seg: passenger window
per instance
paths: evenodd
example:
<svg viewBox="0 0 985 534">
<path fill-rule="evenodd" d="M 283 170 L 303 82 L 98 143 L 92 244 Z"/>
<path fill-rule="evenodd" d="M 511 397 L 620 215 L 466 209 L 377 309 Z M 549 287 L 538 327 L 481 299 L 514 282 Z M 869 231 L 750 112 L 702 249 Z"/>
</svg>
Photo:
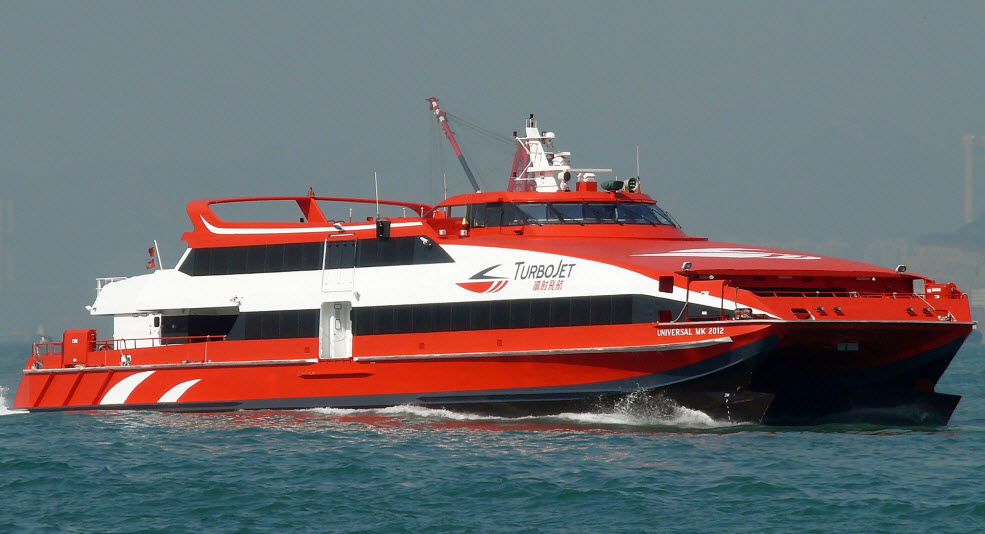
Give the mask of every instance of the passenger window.
<svg viewBox="0 0 985 534">
<path fill-rule="evenodd" d="M 300 270 L 322 270 L 322 260 L 321 258 L 324 247 L 324 243 L 318 242 L 320 243 L 304 243 L 302 248 Z"/>
<path fill-rule="evenodd" d="M 228 249 L 223 247 L 224 248 L 216 248 L 212 250 L 212 263 L 210 271 L 210 274 L 217 275 L 225 275 L 228 271 Z"/>
<path fill-rule="evenodd" d="M 412 319 L 413 323 L 412 331 L 420 333 L 433 331 L 436 330 L 433 325 L 432 319 L 434 307 L 429 305 L 422 306 L 415 306 L 412 311 L 414 315 Z"/>
<path fill-rule="evenodd" d="M 264 271 L 264 267 L 266 251 L 266 245 L 260 245 L 258 246 L 252 246 L 248 248 L 247 259 L 247 273 L 260 273 Z"/>
<path fill-rule="evenodd" d="M 212 249 L 194 249 L 191 258 L 193 260 L 192 273 L 196 276 L 210 274 L 211 264 Z"/>
<path fill-rule="evenodd" d="M 491 307 L 490 328 L 497 329 L 503 329 L 510 328 L 510 305 L 509 301 L 497 301 L 491 303 Z"/>
<path fill-rule="evenodd" d="M 469 330 L 471 325 L 470 310 L 470 303 L 456 303 L 452 305 L 451 326 L 451 330 L 456 331 L 462 331 Z"/>
<path fill-rule="evenodd" d="M 564 298 L 550 298 L 550 326 L 556 327 L 563 326 L 570 326 L 571 306 L 571 300 Z"/>
<path fill-rule="evenodd" d="M 530 313 L 530 300 L 516 300 L 510 302 L 510 308 L 509 312 L 510 318 L 510 328 L 526 328 L 531 326 Z"/>
<path fill-rule="evenodd" d="M 408 333 L 413 332 L 413 306 L 397 306 L 395 312 L 395 321 L 393 333 Z"/>
<path fill-rule="evenodd" d="M 490 306 L 489 302 L 480 301 L 472 303 L 470 307 L 471 321 L 471 330 L 484 330 L 490 328 Z"/>
<path fill-rule="evenodd" d="M 247 260 L 248 247 L 239 246 L 241 247 L 229 247 L 228 266 L 228 274 L 241 274 L 245 272 Z"/>
<path fill-rule="evenodd" d="M 279 272 L 283 271 L 284 261 L 284 245 L 281 244 L 277 245 L 267 245 L 266 250 L 266 254 L 264 270 L 266 272 Z"/>
<path fill-rule="evenodd" d="M 607 325 L 612 324 L 611 297 L 606 295 L 594 296 L 590 297 L 591 317 L 591 324 L 596 325 Z"/>
<path fill-rule="evenodd" d="M 585 326 L 591 324 L 591 297 L 578 297 L 572 299 L 570 312 L 571 324 L 573 326 Z"/>
<path fill-rule="evenodd" d="M 295 271 L 300 269 L 301 263 L 302 251 L 305 244 L 299 243 L 292 243 L 285 245 L 284 258 L 284 271 Z"/>
<path fill-rule="evenodd" d="M 279 337 L 284 338 L 294 338 L 299 337 L 299 312 L 296 310 L 289 310 L 279 312 Z"/>
</svg>

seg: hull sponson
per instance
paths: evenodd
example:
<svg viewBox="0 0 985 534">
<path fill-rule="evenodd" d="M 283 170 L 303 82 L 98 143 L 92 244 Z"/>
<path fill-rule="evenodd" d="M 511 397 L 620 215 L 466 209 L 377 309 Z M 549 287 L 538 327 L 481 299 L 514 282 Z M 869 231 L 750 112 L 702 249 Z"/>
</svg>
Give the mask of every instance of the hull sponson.
<svg viewBox="0 0 985 534">
<path fill-rule="evenodd" d="M 795 381 L 779 389 L 764 419 L 764 423 L 790 425 L 828 422 L 837 423 L 866 423 L 896 425 L 946 425 L 962 397 L 934 392 L 934 386 L 963 343 L 964 336 L 938 346 L 917 352 L 890 362 L 842 370 L 813 382 L 807 380 Z M 770 361 L 783 353 L 774 352 L 765 359 L 763 370 L 770 370 Z M 762 377 L 755 377 L 759 382 L 756 387 L 763 388 Z"/>
<path fill-rule="evenodd" d="M 175 411 L 205 411 L 247 409 L 296 409 L 320 407 L 353 408 L 373 408 L 403 404 L 463 409 L 471 412 L 509 414 L 539 414 L 592 408 L 602 401 L 639 391 L 664 392 L 670 397 L 683 399 L 696 391 L 706 392 L 724 406 L 724 393 L 735 393 L 736 384 L 748 382 L 758 357 L 767 353 L 776 342 L 774 337 L 754 339 L 744 345 L 726 350 L 714 346 L 708 349 L 717 351 L 702 359 L 693 349 L 688 351 L 694 362 L 683 366 L 607 381 L 534 387 L 439 391 L 389 392 L 364 395 L 325 395 L 339 379 L 364 379 L 372 376 L 365 373 L 335 373 L 316 375 L 293 372 L 276 374 L 285 382 L 274 386 L 283 396 L 232 399 L 215 402 L 195 400 L 162 403 L 146 402 L 147 394 L 152 398 L 161 392 L 148 381 L 143 390 L 137 385 L 125 403 L 112 405 L 89 403 L 28 406 L 31 411 L 109 409 L 145 409 Z M 46 383 L 56 376 L 70 386 L 69 396 L 76 396 L 83 374 L 89 375 L 86 382 L 110 384 L 107 373 L 81 372 L 77 373 L 38 374 L 33 377 Z M 264 375 L 271 381 L 271 368 L 227 368 L 229 380 L 242 380 L 251 374 L 256 379 Z M 636 354 L 592 355 L 593 362 L 602 363 L 606 356 L 639 361 L 652 360 L 668 356 L 666 352 Z M 168 384 L 184 381 L 189 375 L 186 369 L 159 370 L 155 379 Z M 321 394 L 299 397 L 282 394 L 297 390 L 299 383 L 322 382 Z M 473 361 L 479 368 L 490 364 L 511 366 L 516 373 L 536 368 L 536 363 L 529 361 L 488 362 Z M 367 366 L 405 368 L 421 367 L 421 362 L 380 362 Z M 761 406 L 745 420 L 759 421 L 766 406 Z M 705 402 L 701 407 L 712 410 L 714 403 Z M 52 395 L 53 399 L 64 398 L 60 395 Z M 170 372 L 174 378 L 165 377 Z"/>
<path fill-rule="evenodd" d="M 820 396 L 874 388 L 890 388 L 920 391 L 931 391 L 955 353 L 972 330 L 970 323 L 931 323 L 917 324 L 895 323 L 854 323 L 791 322 L 777 325 L 773 330 L 781 340 L 759 367 L 753 380 L 752 388 L 793 396 L 801 395 Z"/>
</svg>

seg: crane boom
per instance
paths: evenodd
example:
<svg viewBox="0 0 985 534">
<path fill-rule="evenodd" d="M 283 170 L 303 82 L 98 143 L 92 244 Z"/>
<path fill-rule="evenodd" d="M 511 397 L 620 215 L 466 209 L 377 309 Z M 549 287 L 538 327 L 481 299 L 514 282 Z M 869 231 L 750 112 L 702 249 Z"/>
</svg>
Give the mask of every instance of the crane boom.
<svg viewBox="0 0 985 534">
<path fill-rule="evenodd" d="M 427 99 L 430 105 L 430 109 L 432 110 L 443 130 L 462 166 L 466 175 L 470 182 L 475 192 L 482 192 L 448 124 L 445 112 L 438 107 L 438 100 L 435 96 Z"/>
</svg>

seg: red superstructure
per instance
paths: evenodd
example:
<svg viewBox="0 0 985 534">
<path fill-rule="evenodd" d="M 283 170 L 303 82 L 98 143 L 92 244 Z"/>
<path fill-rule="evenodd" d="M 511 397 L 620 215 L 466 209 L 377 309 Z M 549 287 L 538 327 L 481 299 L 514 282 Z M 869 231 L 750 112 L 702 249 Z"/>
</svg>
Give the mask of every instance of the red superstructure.
<svg viewBox="0 0 985 534">
<path fill-rule="evenodd" d="M 532 115 L 521 138 L 509 191 L 472 193 L 449 198 L 437 206 L 385 201 L 378 204 L 400 214 L 354 219 L 347 206 L 374 206 L 377 200 L 305 196 L 191 201 L 187 209 L 194 229 L 183 236 L 189 247 L 175 268 L 129 278 L 102 279 L 90 313 L 114 317 L 114 336 L 104 340 L 93 330 L 67 330 L 61 343 L 36 344 L 26 364 L 14 407 L 31 410 L 100 409 L 212 410 L 265 408 L 374 407 L 406 403 L 505 414 L 546 413 L 590 408 L 640 390 L 668 396 L 685 405 L 733 420 L 795 423 L 845 419 L 945 425 L 960 397 L 934 392 L 935 384 L 973 327 L 967 296 L 955 287 L 907 272 L 803 253 L 716 242 L 690 236 L 640 188 L 639 178 L 598 184 L 596 174 L 607 170 L 571 168 L 570 154 L 553 149 L 554 133 L 538 131 Z M 287 202 L 298 205 L 297 222 L 231 222 L 218 217 L 213 208 L 249 202 Z"/>
</svg>

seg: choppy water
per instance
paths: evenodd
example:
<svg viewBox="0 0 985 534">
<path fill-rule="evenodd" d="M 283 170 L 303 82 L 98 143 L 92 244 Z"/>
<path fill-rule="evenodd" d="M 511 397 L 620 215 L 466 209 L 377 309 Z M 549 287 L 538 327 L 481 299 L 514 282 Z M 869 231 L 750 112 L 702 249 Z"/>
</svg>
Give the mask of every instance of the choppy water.
<svg viewBox="0 0 985 534">
<path fill-rule="evenodd" d="M 985 532 L 985 348 L 963 348 L 937 390 L 965 395 L 947 428 L 904 428 L 861 426 L 778 428 L 718 423 L 699 412 L 632 401 L 608 411 L 522 419 L 486 418 L 412 407 L 366 410 L 263 411 L 214 414 L 104 413 L 21 414 L 8 409 L 28 347 L 0 345 L 0 380 L 3 406 L 0 419 L 0 532 L 585 532 L 594 531 L 729 532 Z"/>
</svg>

